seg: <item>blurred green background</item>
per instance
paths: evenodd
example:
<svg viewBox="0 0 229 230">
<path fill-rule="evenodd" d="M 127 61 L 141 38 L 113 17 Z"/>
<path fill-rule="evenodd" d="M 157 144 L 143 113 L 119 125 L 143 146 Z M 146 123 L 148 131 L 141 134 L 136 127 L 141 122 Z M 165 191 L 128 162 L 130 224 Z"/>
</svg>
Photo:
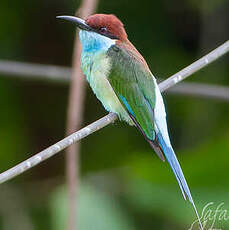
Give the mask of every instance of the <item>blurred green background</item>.
<svg viewBox="0 0 229 230">
<path fill-rule="evenodd" d="M 161 163 L 137 130 L 122 123 L 118 122 L 93 134 L 82 141 L 81 156 L 81 182 L 78 230 L 117 230 L 150 229 L 171 230 L 188 229 L 196 218 L 191 205 L 184 201 L 174 176 L 167 163 Z M 100 0 L 97 12 L 116 14 L 125 25 L 129 38 L 146 59 L 154 75 L 159 78 L 166 78 L 228 40 L 229 30 L 229 0 L 164 0 L 158 1 L 140 0 L 122 0 L 110 1 Z M 222 203 L 221 209 L 229 216 L 229 104 L 225 102 L 200 98 L 166 94 L 165 98 L 171 139 L 191 189 L 200 215 L 205 205 L 213 201 L 207 210 L 214 210 Z M 68 85 L 26 80 L 0 75 L 0 172 L 5 170 L 63 138 L 65 134 L 66 113 L 68 96 Z M 1 0 L 0 5 L 0 59 L 64 66 L 71 66 L 71 62 L 75 29 L 71 23 L 61 23 L 54 17 L 64 14 L 73 15 L 80 3 L 79 1 L 41 0 L 17 0 L 13 1 Z M 66 198 L 64 152 L 54 157 L 14 179 L 0 186 L 0 230 L 39 230 L 43 229 L 58 230 L 65 229 L 66 215 Z M 228 56 L 225 56 L 186 80 L 229 86 L 229 73 Z M 83 126 L 107 114 L 88 86 Z M 219 219 L 219 213 L 214 228 L 229 229 L 229 220 Z M 208 220 L 206 227 L 210 228 L 213 221 Z M 196 225 L 191 229 L 198 229 Z"/>
</svg>

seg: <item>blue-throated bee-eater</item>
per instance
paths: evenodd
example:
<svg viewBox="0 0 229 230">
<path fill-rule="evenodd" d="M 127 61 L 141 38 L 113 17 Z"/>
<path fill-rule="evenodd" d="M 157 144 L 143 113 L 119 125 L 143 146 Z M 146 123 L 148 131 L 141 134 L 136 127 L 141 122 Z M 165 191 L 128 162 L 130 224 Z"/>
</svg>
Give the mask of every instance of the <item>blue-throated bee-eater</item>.
<svg viewBox="0 0 229 230">
<path fill-rule="evenodd" d="M 128 124 L 136 126 L 154 150 L 161 160 L 167 159 L 177 180 L 185 200 L 186 198 L 192 203 L 200 224 L 202 230 L 202 226 L 195 205 L 188 186 L 179 163 L 170 142 L 167 126 L 165 109 L 162 96 L 155 78 L 151 72 L 146 62 L 142 56 L 128 39 L 127 35 L 122 22 L 115 15 L 99 14 L 90 16 L 85 20 L 71 16 L 57 16 L 60 18 L 74 22 L 80 30 L 79 35 L 82 46 L 81 63 L 81 68 L 97 98 L 101 101 L 106 110 L 117 114 L 121 120 L 126 121 Z"/>
</svg>

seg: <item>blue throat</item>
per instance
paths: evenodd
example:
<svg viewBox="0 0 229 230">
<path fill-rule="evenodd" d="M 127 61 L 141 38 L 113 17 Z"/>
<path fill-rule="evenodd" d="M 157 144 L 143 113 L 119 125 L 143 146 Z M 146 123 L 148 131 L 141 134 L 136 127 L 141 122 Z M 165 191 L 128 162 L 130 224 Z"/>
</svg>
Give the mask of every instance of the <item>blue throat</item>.
<svg viewBox="0 0 229 230">
<path fill-rule="evenodd" d="M 82 52 L 104 52 L 108 50 L 111 46 L 115 44 L 115 40 L 113 40 L 109 38 L 94 32 L 89 32 L 84 30 L 80 30 L 79 34 L 81 43 L 82 45 Z"/>
</svg>

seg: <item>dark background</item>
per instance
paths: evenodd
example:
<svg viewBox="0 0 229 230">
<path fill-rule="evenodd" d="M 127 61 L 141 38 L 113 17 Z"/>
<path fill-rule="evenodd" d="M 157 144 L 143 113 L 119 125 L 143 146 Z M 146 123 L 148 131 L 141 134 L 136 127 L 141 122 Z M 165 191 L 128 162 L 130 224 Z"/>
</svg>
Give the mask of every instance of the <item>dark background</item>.
<svg viewBox="0 0 229 230">
<path fill-rule="evenodd" d="M 81 150 L 81 174 L 82 184 L 80 194 L 79 221 L 79 230 L 107 230 L 158 229 L 169 230 L 188 229 L 196 218 L 191 205 L 184 201 L 174 176 L 167 163 L 162 163 L 153 152 L 137 130 L 122 123 L 117 122 L 84 139 Z M 227 0 L 191 0 L 133 1 L 122 0 L 110 1 L 100 0 L 97 13 L 112 13 L 118 16 L 125 25 L 129 38 L 146 59 L 154 75 L 159 78 L 166 78 L 183 68 L 226 41 L 229 34 L 229 4 Z M 221 209 L 229 216 L 229 184 L 228 180 L 229 164 L 229 103 L 211 99 L 165 94 L 171 139 L 191 189 L 198 209 L 201 215 L 204 206 L 210 203 L 208 210 L 214 210 L 222 203 Z M 12 78 L 0 74 L 0 172 L 5 170 L 63 138 L 65 134 L 66 113 L 69 85 Z M 71 66 L 72 53 L 75 29 L 72 24 L 58 21 L 55 17 L 62 14 L 73 15 L 80 3 L 79 1 L 30 0 L 0 1 L 0 59 L 64 66 Z M 66 214 L 66 201 L 64 152 L 56 156 L 14 179 L 0 186 L 0 229 L 5 230 L 23 229 L 33 230 L 50 229 L 61 230 L 65 228 Z M 229 73 L 228 56 L 225 56 L 186 80 L 228 86 L 229 82 Z M 107 114 L 88 86 L 83 126 Z M 229 229 L 229 220 L 220 219 L 218 214 L 218 222 L 213 226 L 216 228 Z M 213 222 L 208 220 L 208 226 Z M 193 229 L 198 229 L 196 224 Z"/>
</svg>

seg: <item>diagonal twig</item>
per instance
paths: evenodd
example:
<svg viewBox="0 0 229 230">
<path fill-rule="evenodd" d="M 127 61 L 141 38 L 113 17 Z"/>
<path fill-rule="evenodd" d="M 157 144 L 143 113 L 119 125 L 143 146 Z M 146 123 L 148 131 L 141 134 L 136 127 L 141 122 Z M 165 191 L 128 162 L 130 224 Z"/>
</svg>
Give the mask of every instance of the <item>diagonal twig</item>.
<svg viewBox="0 0 229 230">
<path fill-rule="evenodd" d="M 162 92 L 163 91 L 174 85 L 183 80 L 192 74 L 196 72 L 209 64 L 228 52 L 229 50 L 229 40 L 211 52 L 193 63 L 172 76 L 160 84 L 160 88 Z"/>
<path fill-rule="evenodd" d="M 65 148 L 80 140 L 106 126 L 117 120 L 117 115 L 110 113 L 104 117 L 76 132 L 37 154 L 19 164 L 0 174 L 0 183 L 7 181 L 21 174 L 45 160 L 51 157 L 59 152 Z M 159 84 L 160 90 L 163 91 L 175 85 L 180 81 L 186 78 L 215 60 L 222 56 L 229 51 L 229 41 L 228 41 L 202 58 L 192 64 L 166 80 Z"/>
</svg>

